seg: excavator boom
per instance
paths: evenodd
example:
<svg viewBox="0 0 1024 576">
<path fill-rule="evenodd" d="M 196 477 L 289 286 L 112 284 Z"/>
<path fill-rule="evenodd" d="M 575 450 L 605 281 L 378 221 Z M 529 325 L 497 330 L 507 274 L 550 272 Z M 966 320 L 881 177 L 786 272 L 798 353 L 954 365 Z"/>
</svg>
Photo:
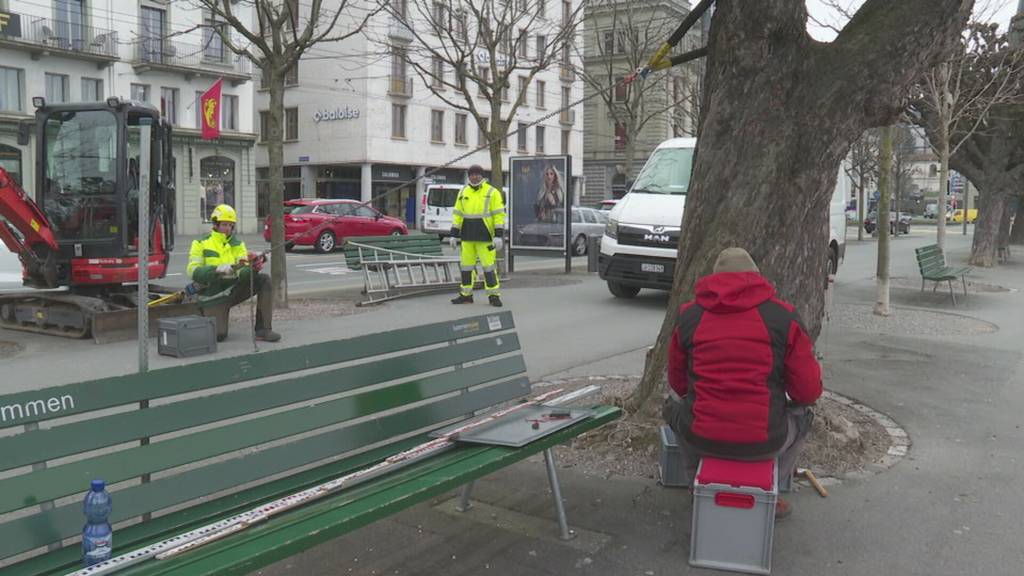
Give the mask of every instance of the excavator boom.
<svg viewBox="0 0 1024 576">
<path fill-rule="evenodd" d="M 34 202 L 3 168 L 0 168 L 0 236 L 0 240 L 13 252 L 18 254 L 23 266 L 23 272 L 27 283 L 48 288 L 56 287 L 57 279 L 53 255 L 58 252 L 59 248 L 51 226 L 45 215 Z"/>
</svg>

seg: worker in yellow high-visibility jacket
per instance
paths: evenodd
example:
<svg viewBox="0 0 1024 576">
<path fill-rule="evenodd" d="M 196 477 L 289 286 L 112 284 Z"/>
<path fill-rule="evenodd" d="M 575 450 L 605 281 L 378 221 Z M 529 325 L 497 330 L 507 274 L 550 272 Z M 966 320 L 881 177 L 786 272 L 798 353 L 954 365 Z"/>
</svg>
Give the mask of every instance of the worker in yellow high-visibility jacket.
<svg viewBox="0 0 1024 576">
<path fill-rule="evenodd" d="M 482 167 L 473 164 L 468 170 L 469 182 L 459 194 L 454 207 L 453 222 L 449 241 L 453 249 L 461 240 L 461 254 L 460 259 L 461 281 L 459 296 L 452 300 L 453 304 L 473 303 L 473 292 L 474 274 L 478 258 L 483 268 L 485 284 L 490 306 L 502 307 L 499 290 L 500 286 L 497 268 L 497 254 L 502 250 L 505 219 L 505 212 L 502 192 L 484 181 Z"/>
</svg>

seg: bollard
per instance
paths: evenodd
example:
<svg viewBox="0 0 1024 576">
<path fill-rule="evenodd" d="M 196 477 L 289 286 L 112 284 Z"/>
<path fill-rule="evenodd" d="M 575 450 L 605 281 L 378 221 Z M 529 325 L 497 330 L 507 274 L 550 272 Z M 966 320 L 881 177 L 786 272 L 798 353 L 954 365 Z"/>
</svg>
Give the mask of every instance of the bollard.
<svg viewBox="0 0 1024 576">
<path fill-rule="evenodd" d="M 588 273 L 594 273 L 599 271 L 599 257 L 601 240 L 601 236 L 588 237 L 587 244 L 587 249 L 588 265 L 587 267 Z"/>
</svg>

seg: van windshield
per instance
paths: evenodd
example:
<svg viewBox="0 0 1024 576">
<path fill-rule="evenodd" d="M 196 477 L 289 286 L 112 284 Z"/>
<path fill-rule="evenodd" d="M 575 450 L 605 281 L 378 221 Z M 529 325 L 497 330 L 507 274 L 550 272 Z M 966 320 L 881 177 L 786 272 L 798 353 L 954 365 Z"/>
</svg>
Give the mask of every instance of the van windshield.
<svg viewBox="0 0 1024 576">
<path fill-rule="evenodd" d="M 427 205 L 448 208 L 454 207 L 459 191 L 458 189 L 450 188 L 432 188 L 428 190 Z"/>
<path fill-rule="evenodd" d="M 666 194 L 687 194 L 691 174 L 694 148 L 660 148 L 655 151 L 645 165 L 631 188 L 631 192 Z"/>
</svg>

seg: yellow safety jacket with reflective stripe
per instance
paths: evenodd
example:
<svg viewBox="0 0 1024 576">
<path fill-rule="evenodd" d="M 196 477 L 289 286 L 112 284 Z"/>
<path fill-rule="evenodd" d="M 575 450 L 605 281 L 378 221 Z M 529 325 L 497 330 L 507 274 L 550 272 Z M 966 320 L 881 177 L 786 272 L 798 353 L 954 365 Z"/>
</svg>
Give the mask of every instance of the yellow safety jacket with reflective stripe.
<svg viewBox="0 0 1024 576">
<path fill-rule="evenodd" d="M 465 241 L 489 241 L 495 237 L 495 230 L 504 230 L 505 224 L 505 210 L 502 192 L 487 182 L 482 182 L 480 186 L 475 189 L 470 185 L 466 185 L 459 194 L 453 210 L 453 232 Z"/>
<path fill-rule="evenodd" d="M 233 235 L 227 236 L 220 232 L 214 230 L 204 237 L 194 240 L 191 245 L 189 259 L 186 270 L 189 278 L 194 281 L 206 285 L 218 284 L 219 278 L 216 273 L 216 267 L 225 264 L 233 265 L 247 257 L 248 252 L 244 243 Z"/>
</svg>

